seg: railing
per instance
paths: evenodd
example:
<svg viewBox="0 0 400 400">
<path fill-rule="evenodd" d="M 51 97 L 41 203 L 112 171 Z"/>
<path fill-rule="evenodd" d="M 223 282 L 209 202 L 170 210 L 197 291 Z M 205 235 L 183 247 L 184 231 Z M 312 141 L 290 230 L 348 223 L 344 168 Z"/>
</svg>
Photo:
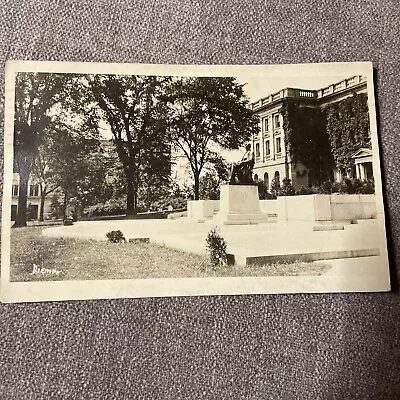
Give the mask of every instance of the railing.
<svg viewBox="0 0 400 400">
<path fill-rule="evenodd" d="M 276 93 L 272 95 L 272 101 L 273 101 L 277 100 L 281 98 L 281 93 L 279 92 L 277 93 Z"/>
<path fill-rule="evenodd" d="M 356 76 L 355 76 L 353 77 L 352 77 L 346 80 L 347 86 L 354 84 L 356 81 Z"/>
<path fill-rule="evenodd" d="M 252 109 L 255 109 L 264 105 L 269 104 L 280 99 L 288 97 L 319 98 L 344 90 L 348 87 L 353 86 L 366 81 L 366 77 L 357 75 L 341 81 L 318 90 L 308 90 L 288 88 L 272 94 L 253 103 L 252 104 Z"/>
<path fill-rule="evenodd" d="M 341 81 L 343 82 L 340 82 L 334 85 L 333 91 L 336 91 L 342 89 L 346 87 L 346 81 Z"/>
<path fill-rule="evenodd" d="M 322 96 L 324 96 L 332 93 L 331 87 L 326 88 L 322 89 Z"/>
<path fill-rule="evenodd" d="M 314 96 L 314 92 L 312 91 L 299 90 L 301 91 L 299 93 L 300 97 L 304 97 L 313 98 Z"/>
</svg>

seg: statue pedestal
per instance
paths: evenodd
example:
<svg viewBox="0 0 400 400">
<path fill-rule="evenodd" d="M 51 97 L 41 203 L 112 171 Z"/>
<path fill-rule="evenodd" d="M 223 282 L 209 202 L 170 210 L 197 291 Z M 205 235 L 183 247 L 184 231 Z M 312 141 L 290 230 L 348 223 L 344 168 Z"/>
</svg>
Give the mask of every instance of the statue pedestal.
<svg viewBox="0 0 400 400">
<path fill-rule="evenodd" d="M 220 190 L 220 211 L 215 215 L 214 219 L 224 224 L 239 225 L 243 225 L 256 224 L 268 221 L 268 216 L 261 212 L 258 194 L 258 187 L 254 185 L 221 185 Z"/>
</svg>

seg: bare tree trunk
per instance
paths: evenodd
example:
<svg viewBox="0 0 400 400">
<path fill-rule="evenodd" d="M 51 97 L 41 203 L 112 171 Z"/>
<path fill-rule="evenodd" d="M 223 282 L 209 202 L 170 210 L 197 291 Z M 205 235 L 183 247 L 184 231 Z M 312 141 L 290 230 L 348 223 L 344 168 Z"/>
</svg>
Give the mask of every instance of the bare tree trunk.
<svg viewBox="0 0 400 400">
<path fill-rule="evenodd" d="M 198 173 L 194 173 L 194 193 L 195 197 L 194 198 L 195 200 L 199 200 L 199 190 L 200 186 L 199 183 L 200 179 L 199 175 L 201 175 Z"/>
<path fill-rule="evenodd" d="M 28 207 L 28 185 L 30 172 L 30 168 L 27 164 L 29 163 L 24 163 L 22 167 L 18 170 L 19 176 L 19 185 L 18 206 L 18 210 L 14 225 L 12 225 L 16 228 L 20 228 L 26 226 L 27 213 Z"/>
<path fill-rule="evenodd" d="M 67 217 L 67 210 L 68 196 L 68 192 L 66 189 L 64 192 L 63 209 L 63 219 L 65 220 Z"/>
<path fill-rule="evenodd" d="M 137 213 L 137 188 L 135 184 L 134 174 L 130 169 L 126 176 L 127 178 L 127 204 L 126 215 L 128 218 L 136 215 Z"/>
<path fill-rule="evenodd" d="M 16 219 L 13 227 L 27 227 L 27 205 L 28 185 L 29 177 L 30 173 L 28 168 L 21 168 L 19 172 L 19 189 L 18 206 Z"/>
<path fill-rule="evenodd" d="M 46 195 L 47 195 L 46 190 L 46 186 L 41 187 L 41 195 L 40 206 L 39 221 L 43 222 L 44 220 L 44 210 Z"/>
</svg>

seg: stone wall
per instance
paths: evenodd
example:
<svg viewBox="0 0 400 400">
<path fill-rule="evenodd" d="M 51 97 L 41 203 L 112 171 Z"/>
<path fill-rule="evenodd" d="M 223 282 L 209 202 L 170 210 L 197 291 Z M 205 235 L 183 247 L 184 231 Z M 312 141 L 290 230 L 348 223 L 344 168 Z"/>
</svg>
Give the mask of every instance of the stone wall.
<svg viewBox="0 0 400 400">
<path fill-rule="evenodd" d="M 365 219 L 376 218 L 377 214 L 376 201 L 375 195 L 331 195 L 331 211 L 333 220 Z"/>
<path fill-rule="evenodd" d="M 310 195 L 298 196 L 278 197 L 277 202 L 277 208 L 278 220 L 287 221 L 350 221 L 360 219 L 367 219 L 376 218 L 376 204 L 375 195 L 324 195 Z"/>
<path fill-rule="evenodd" d="M 268 214 L 277 214 L 277 200 L 260 200 L 260 208 L 263 213 Z"/>
<path fill-rule="evenodd" d="M 319 195 L 311 195 L 280 197 L 275 200 L 259 200 L 261 212 L 268 215 L 277 214 L 278 221 L 349 221 L 360 219 L 371 219 L 377 216 L 375 195 L 341 195 L 337 194 L 329 195 L 317 194 Z M 198 200 L 196 201 L 188 201 L 187 214 L 189 218 L 199 221 L 210 219 L 220 210 L 220 200 Z"/>
</svg>

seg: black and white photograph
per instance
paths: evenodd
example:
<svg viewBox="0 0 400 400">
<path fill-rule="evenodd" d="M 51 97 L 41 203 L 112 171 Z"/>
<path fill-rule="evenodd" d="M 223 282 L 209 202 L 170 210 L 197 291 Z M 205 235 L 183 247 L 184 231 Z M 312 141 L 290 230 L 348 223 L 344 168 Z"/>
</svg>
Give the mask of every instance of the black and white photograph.
<svg viewBox="0 0 400 400">
<path fill-rule="evenodd" d="M 289 65 L 153 65 L 9 61 L 6 66 L 6 86 L 1 271 L 1 300 L 7 302 L 133 297 L 342 292 L 373 292 L 390 290 L 390 285 L 372 67 L 369 62 Z"/>
</svg>

